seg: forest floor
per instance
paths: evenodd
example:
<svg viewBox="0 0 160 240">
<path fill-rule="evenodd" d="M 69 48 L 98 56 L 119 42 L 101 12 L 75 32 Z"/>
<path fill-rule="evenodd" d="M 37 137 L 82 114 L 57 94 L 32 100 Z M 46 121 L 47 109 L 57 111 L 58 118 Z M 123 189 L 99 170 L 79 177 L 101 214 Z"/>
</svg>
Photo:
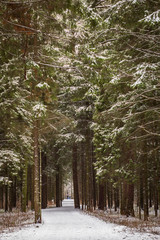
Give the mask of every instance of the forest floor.
<svg viewBox="0 0 160 240">
<path fill-rule="evenodd" d="M 158 233 L 158 228 L 155 229 L 155 231 L 149 231 L 144 228 L 140 230 L 137 226 L 133 228 L 133 227 L 124 224 L 120 225 L 120 219 L 115 220 L 115 218 L 113 222 L 111 220 L 103 219 L 106 213 L 99 211 L 90 213 L 90 214 L 74 209 L 74 205 L 73 200 L 63 200 L 63 207 L 59 208 L 52 208 L 46 209 L 42 211 L 43 224 L 33 224 L 25 225 L 33 222 L 33 214 L 28 211 L 28 217 L 25 219 L 20 213 L 19 220 L 20 218 L 24 226 L 20 226 L 20 222 L 18 220 L 17 226 L 11 227 L 9 228 L 9 232 L 7 228 L 0 233 L 0 240 L 51 240 L 115 240 L 160 240 L 160 236 Z M 94 214 L 94 216 L 89 215 L 92 214 Z M 11 231 L 12 228 L 15 231 Z M 0 222 L 5 221 L 4 219 Z"/>
<path fill-rule="evenodd" d="M 153 215 L 148 218 L 148 221 L 144 221 L 139 219 L 135 217 L 131 217 L 123 216 L 113 210 L 103 211 L 99 210 L 95 210 L 92 212 L 84 210 L 83 212 L 84 212 L 89 215 L 94 216 L 108 223 L 112 223 L 127 227 L 128 229 L 129 227 L 130 231 L 135 231 L 145 233 L 151 233 L 151 234 L 159 236 L 158 240 L 159 238 L 160 240 L 160 217 L 154 217 Z"/>
<path fill-rule="evenodd" d="M 27 211 L 27 213 L 24 213 L 16 209 L 15 209 L 11 212 L 0 212 L 0 234 L 4 232 L 10 232 L 15 230 L 15 228 L 19 228 L 19 229 L 29 224 L 33 224 L 34 222 L 34 212 L 32 211 Z"/>
</svg>

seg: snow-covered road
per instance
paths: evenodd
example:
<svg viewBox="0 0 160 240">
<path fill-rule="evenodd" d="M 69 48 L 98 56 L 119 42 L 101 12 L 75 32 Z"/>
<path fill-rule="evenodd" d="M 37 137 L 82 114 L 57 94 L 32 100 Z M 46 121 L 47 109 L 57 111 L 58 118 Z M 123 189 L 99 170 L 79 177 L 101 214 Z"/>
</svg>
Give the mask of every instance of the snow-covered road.
<svg viewBox="0 0 160 240">
<path fill-rule="evenodd" d="M 155 238 L 148 234 L 136 233 L 132 233 L 128 230 L 121 226 L 116 225 L 104 222 L 94 217 L 84 214 L 80 211 L 74 209 L 72 200 L 63 200 L 63 208 L 52 208 L 43 210 L 42 214 L 43 220 L 43 224 L 39 225 L 35 225 L 29 226 L 17 231 L 10 233 L 0 235 L 0 240 L 125 240 L 143 240 L 160 239 L 160 238 Z"/>
</svg>

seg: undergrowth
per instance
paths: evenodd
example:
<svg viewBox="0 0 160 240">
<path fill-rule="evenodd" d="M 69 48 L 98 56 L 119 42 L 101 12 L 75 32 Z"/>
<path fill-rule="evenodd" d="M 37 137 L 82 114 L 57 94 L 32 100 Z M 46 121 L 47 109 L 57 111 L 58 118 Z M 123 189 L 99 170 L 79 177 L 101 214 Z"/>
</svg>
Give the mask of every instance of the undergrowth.
<svg viewBox="0 0 160 240">
<path fill-rule="evenodd" d="M 11 212 L 0 213 L 0 233 L 4 232 L 5 231 L 12 231 L 14 227 L 20 227 L 29 224 L 33 224 L 34 222 L 34 213 L 31 211 L 29 211 L 25 213 L 18 210 L 14 210 Z"/>
<path fill-rule="evenodd" d="M 131 232 L 132 230 L 134 231 L 136 230 L 140 232 L 144 232 L 153 234 L 158 235 L 160 235 L 160 218 L 156 218 L 150 217 L 148 220 L 148 221 L 139 220 L 139 219 L 135 217 L 131 217 L 123 216 L 119 214 L 115 214 L 108 212 L 100 210 L 95 210 L 91 212 L 91 211 L 84 210 L 83 212 L 92 216 L 94 216 L 106 222 L 108 222 L 124 226 L 130 228 Z"/>
</svg>

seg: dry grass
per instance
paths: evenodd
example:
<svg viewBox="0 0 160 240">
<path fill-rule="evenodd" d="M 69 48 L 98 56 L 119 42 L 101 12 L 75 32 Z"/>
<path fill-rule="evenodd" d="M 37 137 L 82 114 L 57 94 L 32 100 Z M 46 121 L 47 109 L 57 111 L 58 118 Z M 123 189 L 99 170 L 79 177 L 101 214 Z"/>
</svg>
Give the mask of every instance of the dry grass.
<svg viewBox="0 0 160 240">
<path fill-rule="evenodd" d="M 149 233 L 157 235 L 160 235 L 160 218 L 151 217 L 147 220 L 149 221 L 138 220 L 140 219 L 133 217 L 129 217 L 123 216 L 117 213 L 116 215 L 116 213 L 98 210 L 95 210 L 91 212 L 85 210 L 84 212 L 88 214 L 96 217 L 106 222 L 108 222 L 124 226 L 130 228 L 130 230 Z"/>
<path fill-rule="evenodd" d="M 14 227 L 20 227 L 29 224 L 33 224 L 34 222 L 34 213 L 32 211 L 28 211 L 27 213 L 20 212 L 19 210 L 13 210 L 12 212 L 0 213 L 0 233 L 4 232 L 5 231 L 12 231 Z"/>
</svg>

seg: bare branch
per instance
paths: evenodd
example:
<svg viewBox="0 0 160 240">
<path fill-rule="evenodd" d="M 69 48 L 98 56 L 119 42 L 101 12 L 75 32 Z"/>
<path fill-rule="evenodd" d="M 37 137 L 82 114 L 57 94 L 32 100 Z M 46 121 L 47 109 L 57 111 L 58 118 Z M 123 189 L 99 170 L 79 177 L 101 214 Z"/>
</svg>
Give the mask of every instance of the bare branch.
<svg viewBox="0 0 160 240">
<path fill-rule="evenodd" d="M 10 24 L 18 27 L 27 29 L 35 33 L 40 32 L 40 31 L 30 27 L 23 25 L 12 22 L 5 19 L 4 20 L 4 21 L 10 23 Z M 23 32 L 24 32 L 24 31 L 23 30 Z"/>
</svg>

